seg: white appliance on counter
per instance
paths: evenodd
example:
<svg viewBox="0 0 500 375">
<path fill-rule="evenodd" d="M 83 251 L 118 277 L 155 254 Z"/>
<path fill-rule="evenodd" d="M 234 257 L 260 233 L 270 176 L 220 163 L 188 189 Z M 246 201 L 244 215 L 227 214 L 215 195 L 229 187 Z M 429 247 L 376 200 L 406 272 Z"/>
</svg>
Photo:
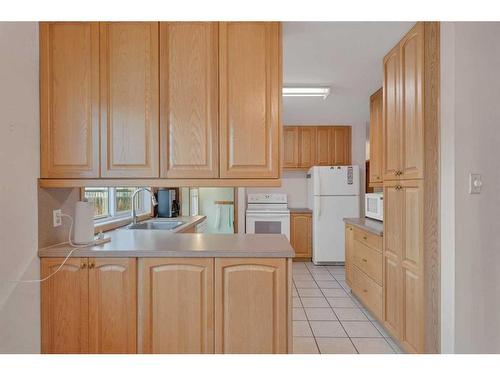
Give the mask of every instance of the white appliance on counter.
<svg viewBox="0 0 500 375">
<path fill-rule="evenodd" d="M 377 193 L 365 193 L 365 217 L 381 221 L 383 221 L 383 192 Z"/>
<path fill-rule="evenodd" d="M 279 234 L 284 234 L 290 240 L 290 212 L 287 203 L 287 195 L 284 193 L 262 193 L 258 194 L 248 194 L 247 199 L 246 222 L 246 233 Z"/>
<path fill-rule="evenodd" d="M 314 264 L 331 264 L 345 262 L 345 236 L 343 219 L 349 217 L 360 217 L 360 201 L 359 166 L 316 166 L 308 170 L 307 177 L 308 206 L 313 212 L 313 243 L 312 258 Z"/>
</svg>

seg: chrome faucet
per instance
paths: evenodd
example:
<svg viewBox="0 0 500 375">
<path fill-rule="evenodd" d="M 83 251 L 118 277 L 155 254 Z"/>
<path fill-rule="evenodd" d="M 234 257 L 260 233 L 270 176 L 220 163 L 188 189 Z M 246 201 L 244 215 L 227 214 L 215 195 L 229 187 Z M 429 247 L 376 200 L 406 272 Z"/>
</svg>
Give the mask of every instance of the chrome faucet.
<svg viewBox="0 0 500 375">
<path fill-rule="evenodd" d="M 150 193 L 151 197 L 151 201 L 153 205 L 153 206 L 157 206 L 157 201 L 154 194 L 149 188 L 143 187 L 141 188 L 137 188 L 132 195 L 132 223 L 135 224 L 137 223 L 136 205 L 135 198 L 137 194 L 138 193 L 142 191 L 147 191 Z"/>
</svg>

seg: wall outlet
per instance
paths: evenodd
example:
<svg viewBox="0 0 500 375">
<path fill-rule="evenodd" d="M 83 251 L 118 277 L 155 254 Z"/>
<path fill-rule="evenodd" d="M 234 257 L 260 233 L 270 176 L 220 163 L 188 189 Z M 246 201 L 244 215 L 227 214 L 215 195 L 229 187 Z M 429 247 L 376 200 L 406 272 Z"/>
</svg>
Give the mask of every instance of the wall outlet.
<svg viewBox="0 0 500 375">
<path fill-rule="evenodd" d="M 56 209 L 58 210 L 53 210 L 53 227 L 58 227 L 62 225 L 62 222 L 61 209 Z"/>
</svg>

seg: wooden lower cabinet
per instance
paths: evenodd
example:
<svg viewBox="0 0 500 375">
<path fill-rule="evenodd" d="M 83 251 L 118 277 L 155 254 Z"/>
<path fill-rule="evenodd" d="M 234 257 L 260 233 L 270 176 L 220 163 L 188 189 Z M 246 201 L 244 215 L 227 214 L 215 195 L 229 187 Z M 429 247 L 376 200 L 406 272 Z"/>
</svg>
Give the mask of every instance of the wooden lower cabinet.
<svg viewBox="0 0 500 375">
<path fill-rule="evenodd" d="M 423 180 L 407 180 L 405 181 L 391 181 L 384 184 L 384 209 L 386 221 L 387 235 L 384 245 L 384 286 L 385 290 L 384 309 L 384 322 L 390 333 L 399 339 L 402 345 L 407 351 L 421 353 L 425 351 L 424 334 L 425 330 L 424 313 L 424 298 L 423 265 L 424 261 L 423 244 Z"/>
<path fill-rule="evenodd" d="M 346 225 L 345 228 L 345 276 L 346 282 L 352 289 L 352 281 L 353 277 L 352 276 L 353 264 L 352 260 L 353 252 L 353 242 L 354 228 L 350 225 Z"/>
<path fill-rule="evenodd" d="M 146 258 L 139 260 L 139 279 L 140 283 L 139 306 L 139 353 L 214 353 L 214 293 L 213 289 L 214 269 L 214 258 Z"/>
<path fill-rule="evenodd" d="M 295 251 L 295 258 L 308 259 L 312 258 L 312 214 L 305 212 L 303 213 L 291 213 L 290 218 L 290 242 Z"/>
<path fill-rule="evenodd" d="M 42 353 L 60 354 L 65 353 L 136 353 L 136 348 L 136 288 L 136 273 L 135 258 L 99 258 L 98 260 L 85 258 L 68 259 L 59 271 L 41 285 L 41 301 Z M 64 260 L 63 258 L 44 258 L 41 262 L 41 278 L 46 277 L 58 269 Z"/>
<path fill-rule="evenodd" d="M 351 288 L 353 292 L 374 315 L 381 321 L 383 320 L 383 281 L 382 272 L 383 268 L 382 259 L 382 237 L 350 225 L 346 225 L 345 232 L 346 239 L 345 243 L 346 259 L 346 281 Z"/>
<path fill-rule="evenodd" d="M 118 353 L 129 354 L 136 353 L 137 311 L 137 305 L 136 301 L 137 291 L 136 258 L 89 258 L 89 353 Z"/>
<path fill-rule="evenodd" d="M 71 258 L 51 277 L 41 285 L 41 303 L 42 353 L 60 354 L 75 353 L 282 353 L 291 352 L 291 259 L 281 258 L 167 258 Z M 42 258 L 41 263 L 42 278 L 53 274 L 63 262 L 64 258 Z"/>
<path fill-rule="evenodd" d="M 288 348 L 287 299 L 288 284 L 286 259 L 230 258 L 217 258 L 215 262 L 215 353 L 287 353 Z"/>
<path fill-rule="evenodd" d="M 89 347 L 88 302 L 88 280 L 87 259 L 74 258 L 67 261 L 55 275 L 41 283 L 41 350 L 43 354 L 88 353 Z M 41 259 L 41 279 L 45 278 L 57 270 L 65 259 L 62 258 Z"/>
</svg>

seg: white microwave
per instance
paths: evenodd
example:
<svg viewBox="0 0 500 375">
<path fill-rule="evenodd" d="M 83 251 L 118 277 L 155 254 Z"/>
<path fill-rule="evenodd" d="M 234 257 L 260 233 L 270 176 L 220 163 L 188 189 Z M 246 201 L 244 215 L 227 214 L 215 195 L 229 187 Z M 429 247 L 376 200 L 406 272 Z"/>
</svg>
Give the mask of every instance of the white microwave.
<svg viewBox="0 0 500 375">
<path fill-rule="evenodd" d="M 383 193 L 366 193 L 365 196 L 365 216 L 373 219 L 383 221 Z"/>
</svg>

